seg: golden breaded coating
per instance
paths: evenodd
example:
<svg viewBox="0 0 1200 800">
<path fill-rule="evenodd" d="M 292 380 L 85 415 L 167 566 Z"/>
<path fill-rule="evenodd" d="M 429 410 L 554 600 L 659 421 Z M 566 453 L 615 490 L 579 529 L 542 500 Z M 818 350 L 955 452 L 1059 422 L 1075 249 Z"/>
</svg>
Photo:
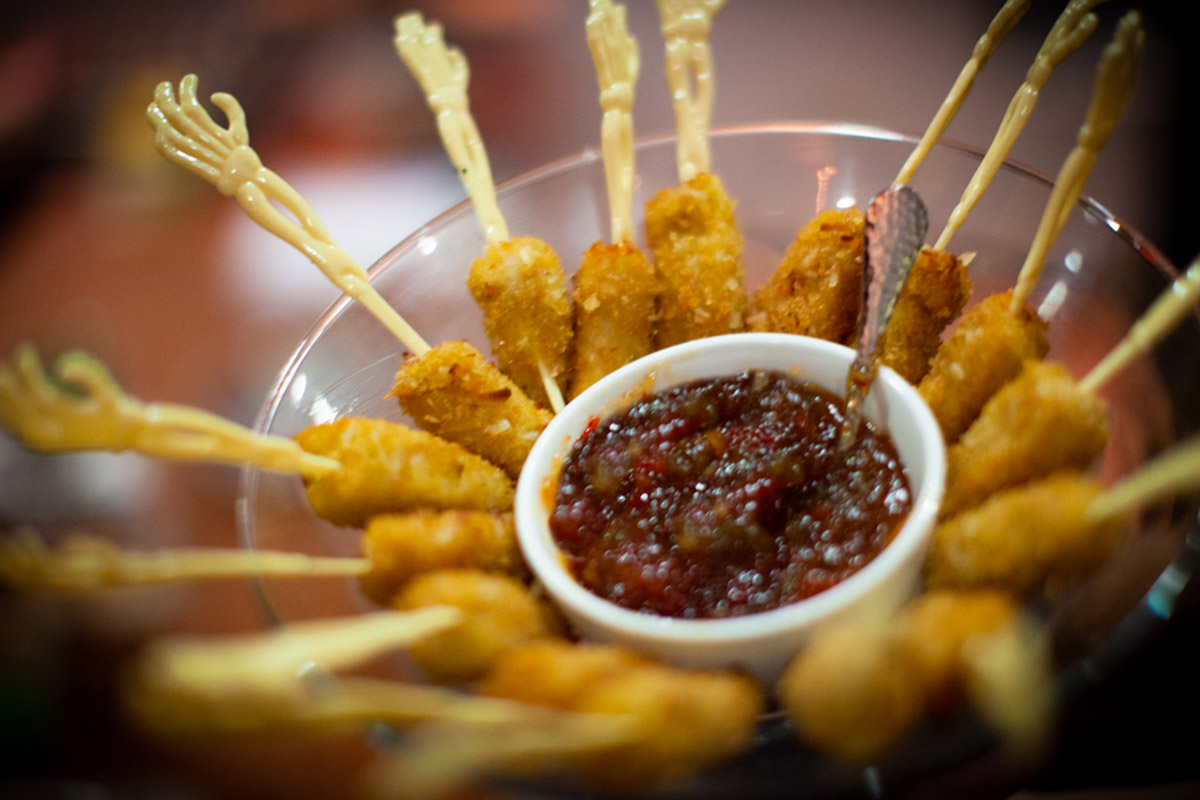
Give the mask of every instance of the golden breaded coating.
<svg viewBox="0 0 1200 800">
<path fill-rule="evenodd" d="M 424 431 L 418 431 L 387 420 L 350 417 L 307 428 L 294 438 L 304 450 L 337 459 L 345 468 L 308 481 L 307 496 L 316 514 L 336 524 L 362 527 L 370 517 L 383 513 L 411 511 L 420 508 L 506 510 L 512 507 L 514 483 L 501 469 L 459 446 Z"/>
<path fill-rule="evenodd" d="M 576 330 L 570 393 L 572 398 L 607 374 L 651 352 L 654 340 L 654 328 L 658 294 L 657 280 L 654 269 L 637 247 L 628 242 L 607 245 L 597 242 L 585 252 L 575 279 L 574 301 Z"/>
<path fill-rule="evenodd" d="M 777 686 L 777 696 L 804 741 L 824 751 L 854 761 L 867 761 L 890 748 L 923 715 L 923 695 L 915 664 L 893 636 L 883 629 L 851 624 L 841 624 L 818 632 L 793 660 Z"/>
<path fill-rule="evenodd" d="M 966 311 L 952 335 L 941 345 L 918 389 L 940 423 L 947 443 L 953 444 L 975 420 L 986 402 L 1005 384 L 1017 375 L 1026 360 L 1044 358 L 1049 347 L 1046 335 L 1047 324 L 1027 305 L 1015 313 L 1011 312 L 1012 290 L 989 296 Z"/>
<path fill-rule="evenodd" d="M 1039 481 L 994 494 L 980 505 L 945 520 L 935 528 L 926 564 L 930 586 L 968 587 L 993 586 L 1022 594 L 1044 589 L 1054 590 L 1062 583 L 1086 575 L 1103 564 L 1111 552 L 1124 524 L 1118 519 L 1098 521 L 1088 518 L 1087 507 L 1103 490 L 1097 483 L 1074 473 L 1059 473 Z"/>
<path fill-rule="evenodd" d="M 646 786 L 708 767 L 750 748 L 756 729 L 757 719 L 765 704 L 761 689 L 751 678 L 733 672 L 680 670 L 657 664 L 645 664 L 611 677 L 582 697 L 574 709 L 580 712 L 636 716 L 641 734 L 634 743 L 579 756 L 579 770 L 599 786 L 622 789 Z"/>
<path fill-rule="evenodd" d="M 869 761 L 892 747 L 908 729 L 927 715 L 946 716 L 958 712 L 969 698 L 992 724 L 1008 735 L 1026 733 L 1007 723 L 1018 718 L 1040 725 L 1040 680 L 1046 672 L 1040 664 L 1018 678 L 1033 677 L 1033 683 L 991 681 L 988 670 L 1012 666 L 995 660 L 1004 656 L 1006 646 L 1033 641 L 1016 597 L 1005 590 L 985 589 L 935 589 L 913 599 L 889 625 L 848 622 L 817 632 L 789 666 L 776 692 L 802 739 L 823 750 L 854 761 Z M 1014 713 L 997 712 L 996 704 L 1009 708 Z M 1039 696 L 1026 697 L 1027 689 Z M 1027 651 L 1024 656 L 1043 657 Z"/>
<path fill-rule="evenodd" d="M 753 297 L 749 326 L 754 331 L 779 332 L 810 336 L 840 343 L 848 343 L 854 336 L 861 302 L 864 250 L 864 216 L 858 209 L 824 211 L 800 228 L 778 267 Z"/>
<path fill-rule="evenodd" d="M 524 645 L 501 655 L 477 687 L 482 694 L 565 711 L 629 716 L 635 719 L 639 734 L 632 743 L 578 755 L 574 765 L 599 786 L 615 789 L 642 787 L 708 766 L 749 748 L 764 701 L 762 691 L 751 678 L 730 672 L 683 670 L 659 664 L 631 650 L 615 646 L 571 643 L 560 639 L 546 639 Z"/>
<path fill-rule="evenodd" d="M 945 518 L 978 504 L 999 490 L 1023 484 L 1062 470 L 1087 469 L 1103 450 L 1108 438 L 1107 405 L 1096 395 L 1081 390 L 1072 376 L 1060 364 L 1028 360 L 1019 375 L 1003 387 L 986 404 L 977 420 L 947 452 L 947 485 L 940 515 Z"/>
<path fill-rule="evenodd" d="M 917 385 L 929 371 L 931 363 L 939 349 L 944 331 L 960 315 L 970 295 L 971 285 L 965 265 L 954 254 L 923 247 L 916 260 L 906 283 L 897 299 L 891 319 L 880 343 L 880 364 L 891 367 L 911 384 Z"/>
<path fill-rule="evenodd" d="M 896 624 L 896 636 L 911 662 L 916 666 L 915 674 L 923 688 L 925 708 L 935 715 L 948 715 L 960 709 L 966 695 L 965 679 L 969 668 L 964 660 L 965 649 L 974 637 L 994 633 L 1003 627 L 1018 624 L 1020 608 L 1015 596 L 1006 591 L 986 588 L 971 590 L 934 589 L 921 595 L 905 608 Z"/>
<path fill-rule="evenodd" d="M 411 656 L 431 680 L 441 683 L 460 683 L 480 677 L 497 658 L 510 649 L 540 638 L 559 634 L 560 625 L 553 609 L 536 597 L 522 582 L 511 576 L 485 573 L 476 569 L 430 571 L 407 582 L 392 602 L 398 610 L 412 610 L 435 606 L 452 606 L 464 612 L 465 619 L 461 624 L 431 636 L 410 648 Z"/>
<path fill-rule="evenodd" d="M 744 328 L 747 303 L 743 259 L 743 239 L 736 222 L 734 204 L 717 176 L 702 172 L 682 186 L 660 190 L 647 204 L 645 225 L 661 292 L 656 344 L 659 348 L 699 338 L 740 331 Z"/>
<path fill-rule="evenodd" d="M 530 397 L 547 404 L 547 397 L 539 368 L 540 362 L 560 386 L 566 381 L 573 331 L 573 313 L 565 275 L 557 254 L 545 241 L 531 237 L 516 237 L 489 245 L 483 254 L 471 264 L 467 287 L 483 312 L 484 326 L 500 368 Z"/>
<path fill-rule="evenodd" d="M 576 709 L 584 695 L 616 676 L 647 663 L 648 659 L 630 650 L 613 646 L 583 643 L 576 644 L 563 639 L 545 639 L 514 648 L 500 656 L 477 685 L 477 690 L 483 695 L 509 699 L 527 704 L 545 706 L 561 710 Z"/>
<path fill-rule="evenodd" d="M 550 412 L 533 401 L 468 342 L 446 342 L 418 357 L 407 359 L 396 375 L 396 383 L 389 397 L 396 397 L 402 409 L 412 417 L 417 426 L 458 444 L 498 465 L 516 480 L 533 444 L 552 417 Z"/>
<path fill-rule="evenodd" d="M 375 603 L 387 606 L 399 590 L 416 575 L 439 570 L 468 568 L 526 578 L 528 573 L 517 542 L 512 514 L 467 510 L 436 511 L 423 510 L 404 514 L 381 514 L 368 519 L 363 539 L 363 550 L 372 567 L 359 578 L 363 594 Z"/>
</svg>

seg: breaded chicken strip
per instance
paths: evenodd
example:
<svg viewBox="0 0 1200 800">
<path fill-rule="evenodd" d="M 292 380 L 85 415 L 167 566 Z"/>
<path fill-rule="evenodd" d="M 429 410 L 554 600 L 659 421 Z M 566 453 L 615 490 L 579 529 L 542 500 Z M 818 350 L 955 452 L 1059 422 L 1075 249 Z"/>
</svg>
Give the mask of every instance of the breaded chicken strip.
<svg viewBox="0 0 1200 800">
<path fill-rule="evenodd" d="M 557 384 L 564 384 L 567 375 L 573 332 L 573 312 L 565 274 L 555 251 L 543 240 L 531 237 L 517 237 L 490 243 L 482 256 L 473 261 L 468 278 L 468 288 L 483 312 L 484 326 L 499 366 L 529 397 L 544 404 L 549 402 L 541 371 L 543 367 Z"/>
<path fill-rule="evenodd" d="M 966 310 L 954 332 L 937 350 L 928 372 L 918 385 L 918 389 L 938 420 L 948 444 L 953 444 L 975 420 L 986 402 L 1004 385 L 1017 375 L 1026 360 L 1043 358 L 1048 350 L 1047 323 L 1027 306 L 1014 313 L 1011 308 L 1012 290 L 990 296 Z"/>
<path fill-rule="evenodd" d="M 907 281 L 898 298 L 890 322 L 880 342 L 880 364 L 890 367 L 912 384 L 917 385 L 928 372 L 932 361 L 941 346 L 943 332 L 961 313 L 970 295 L 971 285 L 965 265 L 954 254 L 923 247 L 913 266 Z"/>
<path fill-rule="evenodd" d="M 575 346 L 570 391 L 572 398 L 612 371 L 650 353 L 653 347 L 658 290 L 657 278 L 654 270 L 640 250 L 629 241 L 608 245 L 596 242 L 584 255 L 575 278 L 574 300 L 576 317 Z"/>
<path fill-rule="evenodd" d="M 1054 588 L 1064 582 L 1090 573 L 1108 558 L 1124 526 L 1121 517 L 1094 518 L 1088 514 L 1088 507 L 1103 490 L 1099 485 L 1077 473 L 1063 472 L 1038 481 L 994 494 L 978 505 L 941 522 L 935 529 L 927 562 L 928 584 L 939 587 L 1001 587 L 1020 594 Z"/>
<path fill-rule="evenodd" d="M 846 343 L 853 338 L 861 303 L 864 248 L 864 216 L 858 209 L 824 211 L 799 229 L 778 267 L 754 296 L 749 324 L 751 330 L 790 333 Z"/>
<path fill-rule="evenodd" d="M 1061 470 L 1087 469 L 1103 450 L 1108 438 L 1107 407 L 1102 399 L 1081 389 L 1064 367 L 1056 363 L 1028 360 L 1019 375 L 989 399 L 977 420 L 947 452 L 947 483 L 941 513 L 943 519 L 980 503 L 999 490 L 1021 485 Z"/>
<path fill-rule="evenodd" d="M 503 511 L 511 508 L 514 489 L 512 481 L 501 469 L 458 445 L 387 420 L 349 417 L 305 429 L 294 438 L 306 451 L 336 458 L 345 468 L 307 481 L 307 497 L 316 514 L 338 525 L 363 526 L 370 517 L 383 513 L 408 511 L 420 508 L 462 508 Z"/>
<path fill-rule="evenodd" d="M 418 357 L 407 360 L 397 373 L 395 386 L 389 396 L 394 397 L 419 427 L 458 444 L 500 466 L 513 478 L 517 477 L 534 442 L 552 417 L 549 411 L 533 401 L 468 342 L 446 342 Z"/>
<path fill-rule="evenodd" d="M 595 784 L 616 790 L 644 787 L 669 778 L 699 770 L 749 748 L 764 701 L 761 689 L 747 676 L 721 671 L 684 670 L 659 664 L 626 649 L 612 646 L 575 644 L 562 640 L 546 640 L 515 648 L 499 658 L 478 686 L 483 694 L 571 711 L 632 717 L 639 732 L 631 743 L 578 755 L 577 768 Z"/>
<path fill-rule="evenodd" d="M 742 254 L 743 240 L 734 215 L 734 202 L 727 194 L 720 179 L 711 173 L 700 173 L 682 186 L 660 190 L 647 204 L 645 222 L 648 241 L 662 293 L 656 340 L 659 348 L 699 338 L 740 331 L 744 328 L 747 302 Z"/>
<path fill-rule="evenodd" d="M 478 678 L 504 653 L 513 648 L 561 632 L 557 613 L 543 600 L 535 596 L 525 584 L 516 578 L 469 569 L 427 572 L 408 582 L 394 599 L 393 607 L 405 611 L 436 606 L 450 606 L 464 612 L 464 622 L 433 635 L 412 646 L 411 656 L 431 680 L 440 683 L 460 683 Z"/>
<path fill-rule="evenodd" d="M 388 605 L 399 590 L 417 575 L 438 570 L 469 568 L 510 575 L 524 579 L 528 573 L 518 546 L 512 514 L 469 510 L 432 511 L 422 510 L 404 514 L 381 514 L 368 519 L 363 540 L 363 553 L 371 565 L 369 570 L 360 576 L 360 585 L 365 596 L 380 605 Z"/>
</svg>

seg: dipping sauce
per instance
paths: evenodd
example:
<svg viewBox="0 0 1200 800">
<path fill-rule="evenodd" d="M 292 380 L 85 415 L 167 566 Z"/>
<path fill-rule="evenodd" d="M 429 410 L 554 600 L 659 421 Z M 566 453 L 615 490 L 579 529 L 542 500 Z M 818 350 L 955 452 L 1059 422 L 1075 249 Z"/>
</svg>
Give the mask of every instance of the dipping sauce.
<svg viewBox="0 0 1200 800">
<path fill-rule="evenodd" d="M 687 618 L 727 617 L 766 611 L 806 598 L 840 582 L 873 559 L 904 523 L 911 506 L 910 488 L 891 439 L 865 423 L 854 446 L 844 454 L 836 448 L 843 418 L 842 397 L 778 372 L 752 371 L 734 376 L 690 382 L 648 397 L 604 421 L 596 420 L 576 443 L 561 470 L 550 528 L 576 579 L 594 593 L 626 608 L 660 615 Z"/>
</svg>

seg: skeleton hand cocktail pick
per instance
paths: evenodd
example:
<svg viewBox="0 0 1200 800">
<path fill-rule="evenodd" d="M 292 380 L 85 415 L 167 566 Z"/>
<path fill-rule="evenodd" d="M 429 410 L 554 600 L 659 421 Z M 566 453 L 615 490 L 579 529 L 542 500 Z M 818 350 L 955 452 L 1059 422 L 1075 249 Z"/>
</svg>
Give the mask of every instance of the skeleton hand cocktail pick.
<svg viewBox="0 0 1200 800">
<path fill-rule="evenodd" d="M 0 361 L 0 423 L 20 435 L 29 446 L 47 453 L 85 450 L 134 451 L 161 459 L 253 464 L 259 468 L 316 477 L 343 468 L 337 460 L 307 452 L 291 439 L 257 434 L 206 411 L 170 404 L 146 404 L 125 394 L 103 364 L 79 352 L 61 357 L 54 377 L 48 376 L 32 346 L 18 349 L 13 366 Z"/>
<path fill-rule="evenodd" d="M 253 221 L 302 252 L 343 292 L 363 304 L 415 355 L 421 355 L 431 348 L 371 286 L 367 272 L 338 245 L 305 200 L 274 172 L 266 168 L 250 145 L 244 112 L 235 98 L 227 93 L 214 93 L 211 101 L 227 115 L 229 128 L 219 126 L 197 100 L 197 76 L 189 75 L 181 79 L 177 98 L 169 82 L 160 83 L 146 114 L 156 131 L 155 145 L 165 157 L 215 185 L 221 193 L 234 198 Z M 292 220 L 271 202 L 277 202 L 294 215 Z"/>
<path fill-rule="evenodd" d="M 441 139 L 474 205 L 488 248 L 472 263 L 467 285 L 483 313 L 483 323 L 501 369 L 532 398 L 548 403 L 556 412 L 565 405 L 560 386 L 567 379 L 573 328 L 572 306 L 560 260 L 549 244 L 535 237 L 511 237 L 496 201 L 496 192 L 483 143 L 470 111 L 466 92 L 469 76 L 467 61 L 460 50 L 447 46 L 440 24 L 426 22 L 415 12 L 396 18 L 394 43 L 398 54 L 418 81 L 436 118 Z"/>
</svg>

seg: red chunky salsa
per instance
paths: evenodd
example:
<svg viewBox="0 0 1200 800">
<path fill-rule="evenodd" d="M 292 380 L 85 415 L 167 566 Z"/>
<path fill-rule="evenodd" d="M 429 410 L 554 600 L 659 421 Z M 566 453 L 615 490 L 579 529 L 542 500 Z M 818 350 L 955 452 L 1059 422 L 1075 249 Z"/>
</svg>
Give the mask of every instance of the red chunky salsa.
<svg viewBox="0 0 1200 800">
<path fill-rule="evenodd" d="M 596 420 L 574 446 L 561 472 L 550 527 L 577 580 L 597 594 L 627 608 L 671 617 L 698 618 L 727 617 L 769 610 L 812 595 L 838 583 L 873 559 L 901 526 L 912 504 L 908 483 L 890 438 L 865 424 L 854 447 L 844 454 L 837 449 L 843 406 L 840 396 L 776 372 L 752 371 L 735 376 L 687 383 L 648 397 L 603 422 Z"/>
</svg>

